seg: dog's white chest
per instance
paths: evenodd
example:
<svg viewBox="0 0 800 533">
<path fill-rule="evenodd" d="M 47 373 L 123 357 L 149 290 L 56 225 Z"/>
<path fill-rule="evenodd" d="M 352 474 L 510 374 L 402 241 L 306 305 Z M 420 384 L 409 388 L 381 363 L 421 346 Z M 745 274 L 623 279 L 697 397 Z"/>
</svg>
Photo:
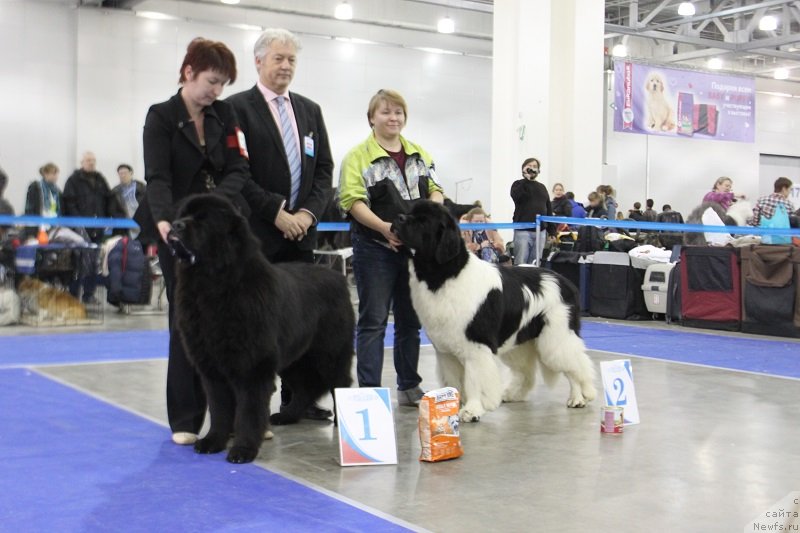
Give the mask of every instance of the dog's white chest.
<svg viewBox="0 0 800 533">
<path fill-rule="evenodd" d="M 410 285 L 412 302 L 422 325 L 438 350 L 453 350 L 464 343 L 466 329 L 485 300 L 488 293 L 494 289 L 502 289 L 502 283 L 499 275 L 493 266 L 481 263 L 479 259 L 471 257 L 469 261 L 457 276 L 448 280 L 435 292 L 431 291 L 426 283 L 418 279 L 412 263 L 410 263 Z"/>
</svg>

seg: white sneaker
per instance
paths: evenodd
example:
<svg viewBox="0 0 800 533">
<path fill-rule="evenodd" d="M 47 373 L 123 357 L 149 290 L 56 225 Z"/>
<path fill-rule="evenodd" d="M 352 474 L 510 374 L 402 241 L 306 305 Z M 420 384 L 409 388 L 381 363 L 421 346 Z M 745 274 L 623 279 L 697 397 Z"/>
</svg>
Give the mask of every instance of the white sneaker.
<svg viewBox="0 0 800 533">
<path fill-rule="evenodd" d="M 198 441 L 198 437 L 196 434 L 188 432 L 176 432 L 172 434 L 172 439 L 175 444 L 182 445 L 191 445 Z"/>
<path fill-rule="evenodd" d="M 425 393 L 419 386 L 414 387 L 414 388 L 402 391 L 400 390 L 397 391 L 397 398 L 399 406 L 415 407 L 419 406 L 420 401 Z"/>
</svg>

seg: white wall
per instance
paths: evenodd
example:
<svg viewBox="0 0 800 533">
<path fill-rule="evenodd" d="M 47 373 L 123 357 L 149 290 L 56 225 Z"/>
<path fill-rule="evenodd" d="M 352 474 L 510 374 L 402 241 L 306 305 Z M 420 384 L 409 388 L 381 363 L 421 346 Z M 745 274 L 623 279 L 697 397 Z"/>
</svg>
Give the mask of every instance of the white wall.
<svg viewBox="0 0 800 533">
<path fill-rule="evenodd" d="M 188 42 L 197 35 L 225 42 L 236 55 L 240 78 L 224 92 L 223 97 L 251 88 L 256 80 L 251 48 L 259 33 L 191 18 L 163 22 L 140 18 L 127 11 L 67 7 L 30 1 L 0 0 L 0 76 L 4 82 L 4 97 L 0 103 L 0 164 L 12 178 L 6 196 L 21 213 L 28 182 L 38 178 L 37 169 L 50 159 L 61 168 L 61 185 L 76 166 L 83 150 L 95 151 L 99 167 L 112 186 L 117 183 L 116 166 L 123 161 L 133 165 L 136 175 L 143 177 L 141 133 L 148 106 L 169 98 L 177 89 L 178 70 Z M 489 197 L 489 165 L 491 60 L 483 57 L 438 54 L 394 46 L 360 44 L 304 34 L 297 73 L 291 89 L 313 99 L 322 106 L 337 167 L 346 151 L 369 134 L 366 111 L 369 98 L 380 88 L 396 88 L 408 100 L 409 114 L 405 135 L 425 147 L 433 156 L 447 193 L 455 197 L 455 181 L 473 179 L 469 190 L 460 192 L 460 202 Z M 307 17 L 254 13 L 248 22 L 266 26 L 272 23 L 300 32 L 339 24 Z M 204 20 L 218 20 L 242 10 L 213 6 Z M 408 42 L 422 42 L 421 32 L 386 30 L 394 40 L 403 35 Z M 186 3 L 162 2 L 182 11 L 188 9 Z M 339 26 L 329 28 L 328 35 L 343 31 Z"/>
<path fill-rule="evenodd" d="M 72 168 L 75 163 L 76 141 L 76 64 L 77 18 L 75 10 L 61 5 L 2 0 L 0 4 L 0 79 L 3 83 L 0 101 L 0 164 L 9 176 L 10 182 L 5 195 L 20 213 L 23 207 L 28 182 L 38 178 L 38 167 L 51 160 L 64 169 Z"/>
</svg>

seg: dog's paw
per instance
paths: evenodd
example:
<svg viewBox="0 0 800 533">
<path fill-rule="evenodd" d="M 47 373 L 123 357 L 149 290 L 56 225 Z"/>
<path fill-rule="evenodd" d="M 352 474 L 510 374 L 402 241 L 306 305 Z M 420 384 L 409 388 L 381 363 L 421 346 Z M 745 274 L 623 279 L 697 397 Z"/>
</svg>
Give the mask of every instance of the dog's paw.
<svg viewBox="0 0 800 533">
<path fill-rule="evenodd" d="M 224 450 L 227 444 L 227 438 L 217 437 L 211 435 L 197 441 L 194 446 L 194 452 L 201 454 L 211 454 L 218 453 Z"/>
<path fill-rule="evenodd" d="M 567 406 L 571 408 L 584 408 L 587 404 L 586 399 L 581 395 L 577 395 L 579 396 L 570 397 L 567 402 Z"/>
<path fill-rule="evenodd" d="M 279 412 L 277 413 L 273 413 L 270 417 L 270 423 L 273 425 L 285 425 L 297 423 L 300 420 L 296 417 L 287 416 L 285 413 Z"/>
<path fill-rule="evenodd" d="M 233 446 L 228 453 L 226 460 L 231 463 L 239 464 L 252 462 L 256 457 L 259 449 L 245 446 Z"/>
<path fill-rule="evenodd" d="M 466 408 L 460 409 L 459 415 L 460 421 L 465 423 L 480 422 L 480 416 L 472 413 L 471 411 Z"/>
</svg>

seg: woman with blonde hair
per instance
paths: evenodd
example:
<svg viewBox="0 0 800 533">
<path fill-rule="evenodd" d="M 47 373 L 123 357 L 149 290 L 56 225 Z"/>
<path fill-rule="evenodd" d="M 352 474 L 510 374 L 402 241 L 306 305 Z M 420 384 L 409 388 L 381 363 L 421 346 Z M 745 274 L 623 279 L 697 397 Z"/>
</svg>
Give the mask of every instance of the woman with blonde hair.
<svg viewBox="0 0 800 533">
<path fill-rule="evenodd" d="M 417 372 L 420 341 L 420 323 L 411 303 L 407 255 L 398 252 L 403 244 L 391 228 L 396 216 L 407 211 L 415 201 L 425 198 L 443 204 L 442 188 L 437 182 L 433 158 L 426 150 L 401 135 L 408 117 L 406 101 L 397 91 L 380 89 L 371 99 L 368 105 L 367 116 L 371 131 L 367 138 L 348 152 L 341 163 L 339 190 L 340 206 L 350 219 L 353 250 L 353 267 L 359 299 L 359 309 L 356 336 L 357 375 L 360 387 L 380 387 L 384 355 L 384 340 L 390 307 L 393 311 L 395 329 L 393 357 L 397 378 L 397 395 L 399 406 L 417 406 L 424 393 L 420 387 L 422 379 Z"/>
<path fill-rule="evenodd" d="M 711 190 L 703 196 L 703 202 L 714 202 L 719 203 L 726 212 L 737 199 L 745 199 L 745 195 L 741 194 L 736 194 L 732 192 L 732 179 L 726 176 L 722 176 L 716 180 Z"/>
</svg>

